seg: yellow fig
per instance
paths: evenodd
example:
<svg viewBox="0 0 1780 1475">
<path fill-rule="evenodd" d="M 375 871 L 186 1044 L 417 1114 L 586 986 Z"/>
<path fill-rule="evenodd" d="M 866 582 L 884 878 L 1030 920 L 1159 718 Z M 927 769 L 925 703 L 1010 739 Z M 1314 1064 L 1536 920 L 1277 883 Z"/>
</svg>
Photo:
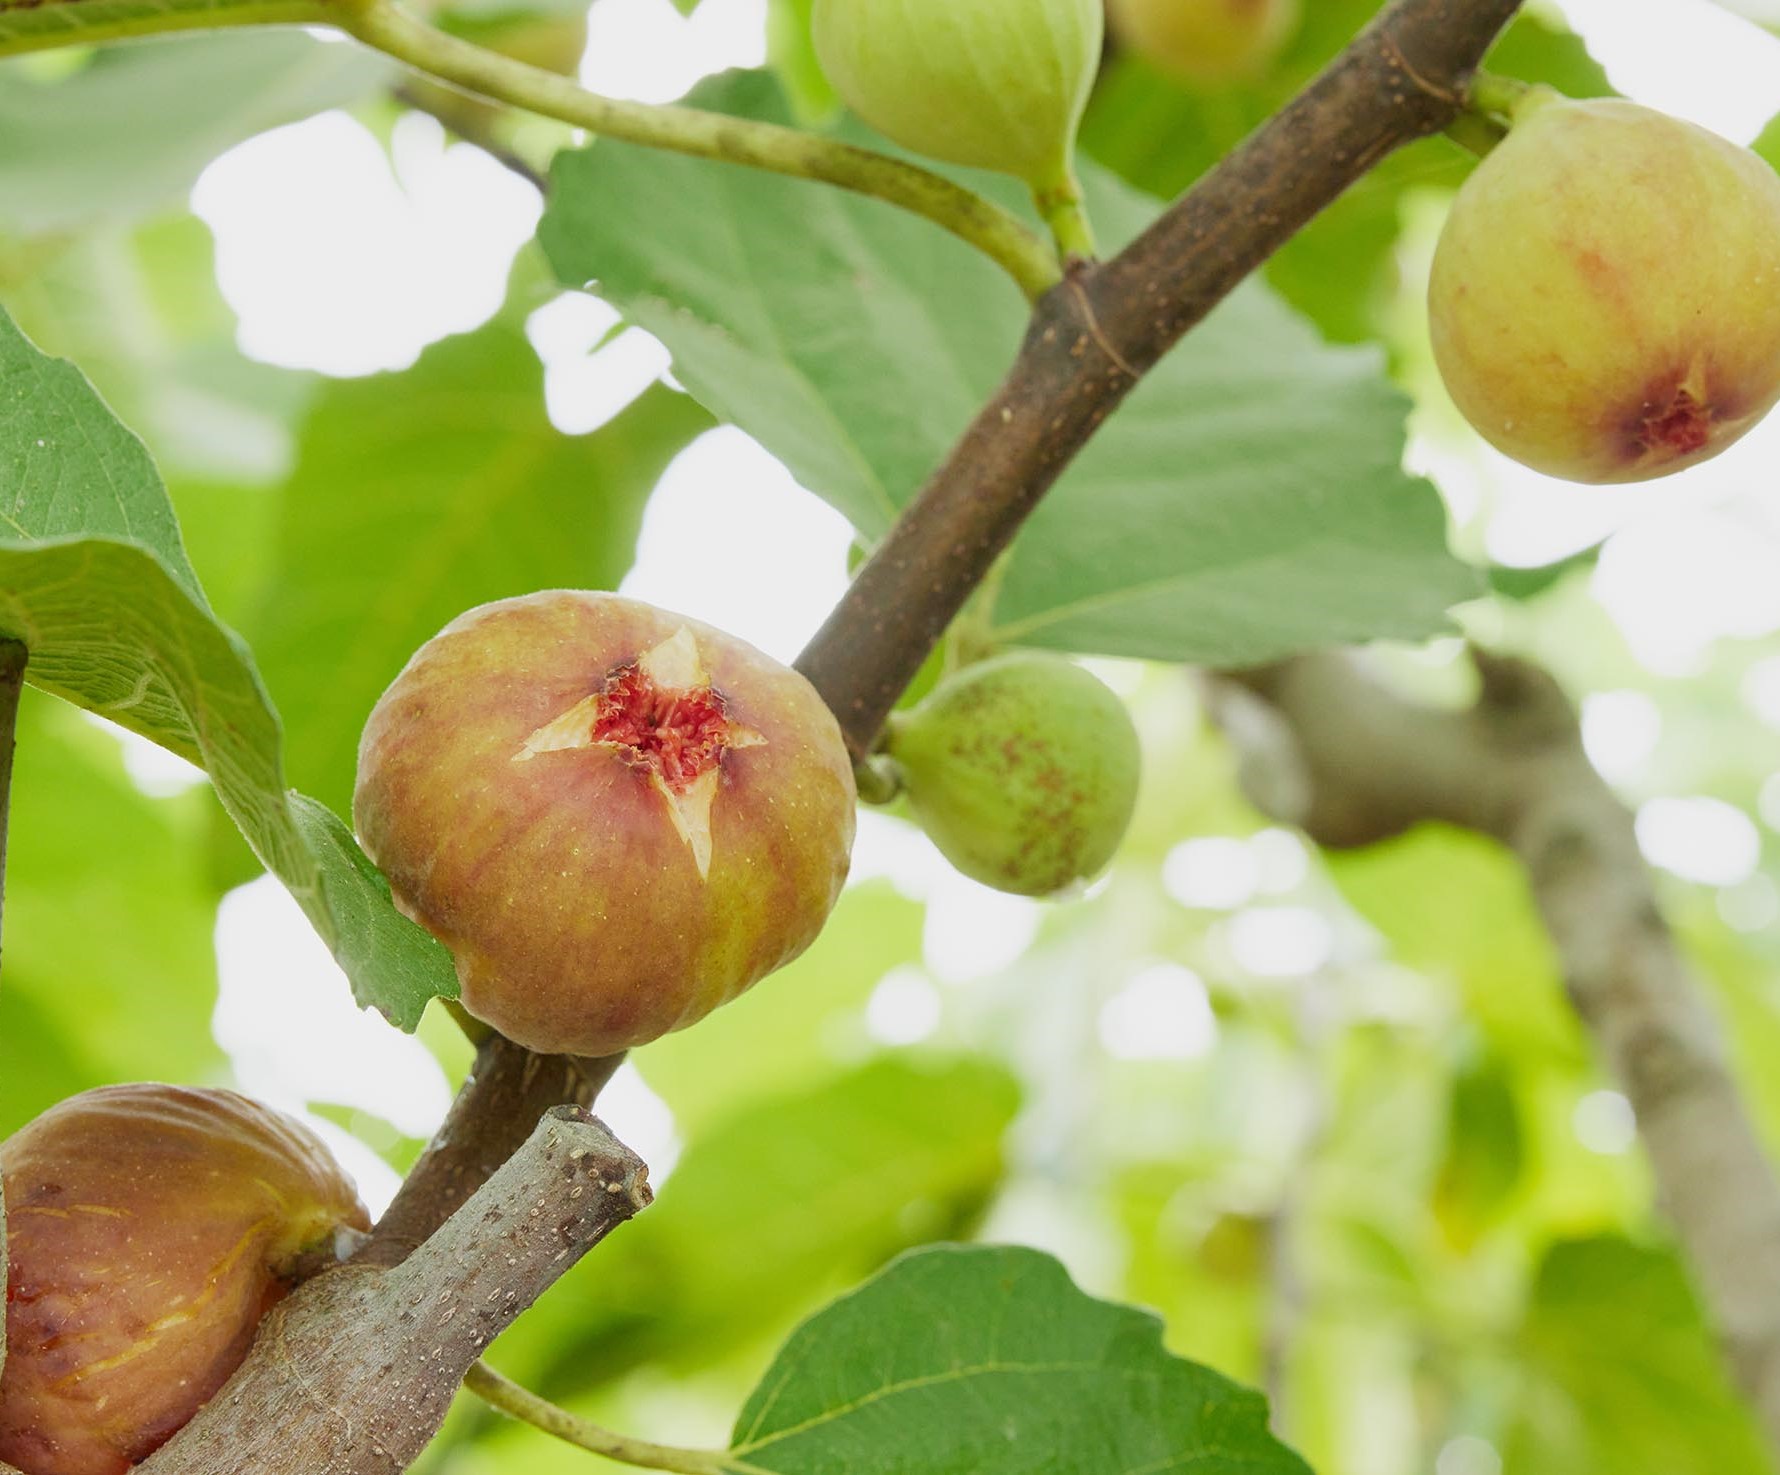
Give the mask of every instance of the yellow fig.
<svg viewBox="0 0 1780 1475">
<path fill-rule="evenodd" d="M 1296 30 L 1301 16 L 1301 0 L 1106 0 L 1114 34 L 1135 53 L 1165 73 L 1199 86 L 1219 86 L 1260 76 L 1275 61 Z"/>
<path fill-rule="evenodd" d="M 1718 454 L 1750 430 L 1780 398 L 1780 175 L 1753 153 L 1691 124 L 1623 100 L 1573 101 L 1536 91 L 1518 108 L 1512 129 L 1459 191 L 1436 248 L 1428 298 L 1435 359 L 1454 401 L 1475 430 L 1504 453 L 1536 470 L 1581 483 L 1631 482 L 1668 474 Z"/>
</svg>

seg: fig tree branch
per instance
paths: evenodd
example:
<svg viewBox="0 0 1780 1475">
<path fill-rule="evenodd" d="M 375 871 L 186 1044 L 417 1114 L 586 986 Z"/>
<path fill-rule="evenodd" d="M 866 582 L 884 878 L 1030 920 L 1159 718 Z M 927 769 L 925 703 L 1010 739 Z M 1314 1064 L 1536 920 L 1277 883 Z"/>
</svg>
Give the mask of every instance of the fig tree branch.
<svg viewBox="0 0 1780 1475">
<path fill-rule="evenodd" d="M 503 143 L 491 121 L 482 111 L 482 106 L 455 89 L 428 86 L 422 80 L 396 87 L 391 95 L 402 105 L 432 118 L 457 137 L 475 146 L 504 168 L 536 189 L 541 195 L 547 193 L 548 181 L 545 175 L 517 152 Z"/>
<path fill-rule="evenodd" d="M 438 1229 L 527 1139 L 544 1113 L 559 1104 L 588 1108 L 623 1060 L 622 1054 L 596 1060 L 534 1054 L 493 1033 L 480 1046 L 473 1069 L 437 1133 L 402 1185 L 354 1263 L 387 1266 L 398 1264 Z"/>
<path fill-rule="evenodd" d="M 1462 109 L 1468 79 L 1521 0 L 1395 0 L 1306 90 L 1203 178 L 1134 243 L 1104 264 L 1079 263 L 1040 303 L 1020 353 L 1003 384 L 873 555 L 798 663 L 835 711 L 856 758 L 868 753 L 885 718 L 932 648 L 1048 489 L 1147 371 L 1242 280 L 1379 161 L 1400 146 L 1448 127 Z"/>
<path fill-rule="evenodd" d="M 547 1112 L 524 1143 L 425 1243 L 394 1268 L 354 1262 L 311 1280 L 269 1314 L 242 1369 L 173 1441 L 136 1468 L 147 1475 L 385 1475 L 406 1469 L 436 1433 L 463 1378 L 492 1340 L 599 1240 L 649 1203 L 645 1166 L 585 1110 L 559 1106 Z"/>
<path fill-rule="evenodd" d="M 1257 741 L 1253 721 L 1226 722 L 1249 762 L 1249 787 L 1259 803 L 1328 848 L 1368 845 L 1432 820 L 1493 836 L 1524 865 L 1539 910 L 1559 954 L 1569 995 L 1634 1110 L 1665 1211 L 1692 1265 L 1731 1371 L 1752 1403 L 1772 1449 L 1780 1457 L 1780 1186 L 1731 1074 L 1718 1025 L 1662 917 L 1628 812 L 1588 762 L 1572 707 L 1547 673 L 1523 662 L 1477 653 L 1482 692 L 1473 706 L 1460 712 L 1422 707 L 1386 689 L 1350 655 L 1320 653 L 1222 679 L 1226 716 L 1232 688 L 1260 699 L 1285 728 L 1287 742 Z"/>
<path fill-rule="evenodd" d="M 0 640 L 0 906 L 3 906 L 7 845 L 9 831 L 11 782 L 16 744 L 16 722 L 28 657 L 27 648 L 17 640 Z M 5 1260 L 4 1222 L 0 1219 L 0 1283 L 3 1283 Z"/>
</svg>

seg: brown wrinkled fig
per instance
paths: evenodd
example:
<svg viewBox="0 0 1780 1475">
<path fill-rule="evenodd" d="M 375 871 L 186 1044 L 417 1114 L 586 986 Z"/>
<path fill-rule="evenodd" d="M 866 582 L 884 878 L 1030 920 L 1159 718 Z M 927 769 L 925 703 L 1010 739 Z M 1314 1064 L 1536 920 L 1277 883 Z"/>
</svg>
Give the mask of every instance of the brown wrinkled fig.
<svg viewBox="0 0 1780 1475">
<path fill-rule="evenodd" d="M 0 1145 L 10 1253 L 6 1313 L 7 1356 L 0 1377 L 0 1457 L 29 1475 L 121 1475 L 164 1443 L 218 1390 L 245 1358 L 263 1314 L 290 1289 L 290 1276 L 311 1252 L 331 1254 L 339 1228 L 367 1229 L 370 1223 L 352 1185 L 320 1142 L 301 1125 L 232 1092 L 138 1083 L 87 1091 L 50 1109 Z"/>
<path fill-rule="evenodd" d="M 419 650 L 374 708 L 362 737 L 353 812 L 365 850 L 387 876 L 397 905 L 452 949 L 467 1010 L 517 1043 L 542 1052 L 604 1056 L 692 1023 L 803 951 L 825 923 L 848 869 L 856 805 L 852 766 L 837 723 L 807 679 L 730 635 L 631 599 L 592 591 L 553 591 L 491 603 L 463 615 Z"/>
</svg>

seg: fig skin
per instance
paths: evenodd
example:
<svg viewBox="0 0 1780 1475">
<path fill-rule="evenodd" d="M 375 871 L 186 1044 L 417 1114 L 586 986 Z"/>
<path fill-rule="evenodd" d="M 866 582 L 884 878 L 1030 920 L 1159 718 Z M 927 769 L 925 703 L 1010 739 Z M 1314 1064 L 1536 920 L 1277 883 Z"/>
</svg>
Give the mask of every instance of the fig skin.
<svg viewBox="0 0 1780 1475">
<path fill-rule="evenodd" d="M 1135 808 L 1141 762 L 1137 735 L 1123 702 L 1092 674 L 1063 658 L 1036 652 L 1011 652 L 974 665 L 944 679 L 920 704 L 891 718 L 885 748 L 900 770 L 914 815 L 939 850 L 962 873 L 996 889 L 1028 896 L 1050 896 L 1096 876 L 1110 862 L 1124 836 Z"/>
<path fill-rule="evenodd" d="M 6 1316 L 7 1357 L 0 1378 L 0 1457 L 28 1475 L 121 1475 L 173 1436 L 224 1383 L 245 1358 L 262 1317 L 285 1293 L 302 1257 L 317 1250 L 331 1253 L 339 1227 L 370 1228 L 355 1190 L 320 1142 L 301 1125 L 232 1092 L 138 1083 L 92 1090 L 59 1103 L 0 1144 L 10 1255 Z"/>
<path fill-rule="evenodd" d="M 1294 35 L 1301 17 L 1301 0 L 1106 0 L 1112 32 L 1123 44 L 1166 74 L 1201 87 L 1217 87 L 1248 80 L 1264 74 Z"/>
<path fill-rule="evenodd" d="M 1475 429 L 1506 455 L 1540 472 L 1582 483 L 1620 483 L 1665 475 L 1717 455 L 1753 427 L 1780 397 L 1780 177 L 1756 155 L 1692 124 L 1619 100 L 1578 102 L 1536 92 L 1517 113 L 1512 129 L 1461 188 L 1439 239 L 1429 285 L 1430 328 L 1436 361 L 1456 405 Z"/>
<path fill-rule="evenodd" d="M 691 1024 L 805 950 L 825 922 L 847 873 L 857 805 L 851 761 L 835 719 L 806 679 L 729 634 L 633 600 L 598 592 L 551 591 L 484 605 L 458 618 L 419 650 L 376 705 L 363 732 L 353 809 L 363 846 L 388 877 L 397 906 L 443 941 L 454 955 L 466 1010 L 516 1042 L 541 1052 L 604 1056 Z M 677 825 L 655 773 L 632 752 L 610 746 L 529 748 L 644 655 L 688 639 L 737 737 L 714 764 L 706 861 Z"/>
<path fill-rule="evenodd" d="M 1068 188 L 1075 137 L 1099 64 L 1104 32 L 1103 0 L 815 0 L 811 30 L 818 59 L 835 90 L 853 111 L 890 140 L 935 159 L 1014 175 L 1041 193 Z"/>
</svg>

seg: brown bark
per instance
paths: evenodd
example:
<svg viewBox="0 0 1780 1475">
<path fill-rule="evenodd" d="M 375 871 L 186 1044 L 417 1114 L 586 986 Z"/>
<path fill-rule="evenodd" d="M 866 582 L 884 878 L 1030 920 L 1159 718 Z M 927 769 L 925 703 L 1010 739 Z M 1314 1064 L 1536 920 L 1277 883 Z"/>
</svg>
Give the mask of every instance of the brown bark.
<svg viewBox="0 0 1780 1475">
<path fill-rule="evenodd" d="M 399 1263 L 451 1216 L 529 1136 L 542 1114 L 557 1104 L 589 1107 L 623 1060 L 622 1054 L 599 1060 L 537 1055 L 495 1034 L 481 1044 L 475 1065 L 440 1128 L 376 1226 L 369 1242 L 356 1258 L 361 1263 L 387 1266 Z"/>
</svg>

